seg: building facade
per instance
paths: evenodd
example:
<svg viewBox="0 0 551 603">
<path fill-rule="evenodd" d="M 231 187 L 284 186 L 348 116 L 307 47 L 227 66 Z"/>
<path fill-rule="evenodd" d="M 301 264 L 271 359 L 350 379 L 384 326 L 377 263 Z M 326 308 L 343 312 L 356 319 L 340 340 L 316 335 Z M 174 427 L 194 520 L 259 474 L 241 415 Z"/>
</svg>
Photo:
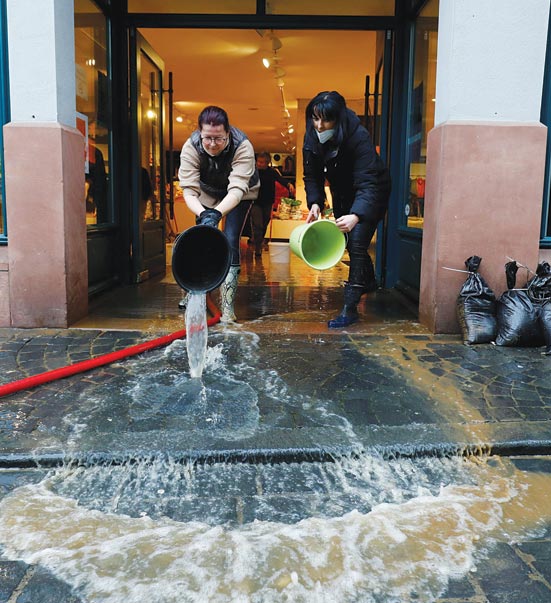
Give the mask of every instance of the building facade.
<svg viewBox="0 0 551 603">
<path fill-rule="evenodd" d="M 314 0 L 236 0 L 206 4 L 190 0 L 171 2 L 141 0 L 1 0 L 0 67 L 2 136 L 0 252 L 0 327 L 67 327 L 86 315 L 89 297 L 103 290 L 148 279 L 166 270 L 165 244 L 172 205 L 170 134 L 173 122 L 172 84 L 164 67 L 164 59 L 141 34 L 149 28 L 179 28 L 184 32 L 214 30 L 365 32 L 373 36 L 375 59 L 366 109 L 376 142 L 392 173 L 393 190 L 388 214 L 377 235 L 377 272 L 385 287 L 396 287 L 419 302 L 419 319 L 434 332 L 457 332 L 455 301 L 464 277 L 459 272 L 468 256 L 479 255 L 484 259 L 482 273 L 496 294 L 505 289 L 504 265 L 509 256 L 534 269 L 540 261 L 551 258 L 550 172 L 551 70 L 548 0 L 521 3 L 516 0 L 374 0 L 327 3 Z M 305 99 L 292 99 L 300 107 Z"/>
</svg>

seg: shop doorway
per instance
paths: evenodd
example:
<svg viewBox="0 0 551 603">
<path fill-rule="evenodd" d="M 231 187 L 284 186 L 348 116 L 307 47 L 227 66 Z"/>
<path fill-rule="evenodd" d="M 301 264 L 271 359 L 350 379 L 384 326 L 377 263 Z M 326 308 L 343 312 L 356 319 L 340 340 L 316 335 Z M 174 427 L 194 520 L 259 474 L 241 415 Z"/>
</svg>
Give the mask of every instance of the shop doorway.
<svg viewBox="0 0 551 603">
<path fill-rule="evenodd" d="M 349 105 L 364 121 L 385 160 L 389 161 L 388 143 L 392 37 L 391 31 L 211 29 L 158 29 L 145 27 L 130 32 L 132 65 L 131 90 L 134 120 L 132 183 L 134 214 L 132 257 L 134 283 L 162 272 L 165 259 L 165 243 L 170 243 L 170 237 L 193 224 L 193 218 L 185 206 L 177 181 L 178 157 L 183 143 L 196 127 L 197 116 L 204 106 L 215 103 L 228 111 L 231 123 L 246 132 L 257 152 L 269 151 L 274 165 L 285 172 L 287 162 L 295 165 L 296 197 L 306 207 L 302 178 L 302 162 L 301 147 L 304 130 L 304 110 L 308 101 L 320 90 L 335 89 L 344 95 Z M 377 235 L 376 264 L 379 279 L 384 278 L 384 226 Z M 169 122 L 166 90 L 169 72 L 173 74 L 172 120 Z M 144 199 L 147 189 L 144 167 L 152 187 L 152 198 Z M 167 142 L 169 125 L 174 132 L 172 148 Z M 170 217 L 165 219 L 165 203 L 171 208 Z"/>
</svg>

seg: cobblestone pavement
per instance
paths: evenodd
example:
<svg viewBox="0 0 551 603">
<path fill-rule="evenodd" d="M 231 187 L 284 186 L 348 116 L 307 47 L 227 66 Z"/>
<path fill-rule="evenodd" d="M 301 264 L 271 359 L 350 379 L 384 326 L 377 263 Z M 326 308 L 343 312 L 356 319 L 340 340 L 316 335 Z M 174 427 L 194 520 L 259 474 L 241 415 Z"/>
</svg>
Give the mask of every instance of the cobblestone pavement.
<svg viewBox="0 0 551 603">
<path fill-rule="evenodd" d="M 54 465 L 71 460 L 119 463 L 128 458 L 165 453 L 176 459 L 212 463 L 245 461 L 255 477 L 239 479 L 240 495 L 217 493 L 201 499 L 206 508 L 216 506 L 219 518 L 239 524 L 265 517 L 258 514 L 268 503 L 246 493 L 248 487 L 258 488 L 258 468 L 266 458 L 299 464 L 309 461 L 327 462 L 342 455 L 377 454 L 387 459 L 402 457 L 420 458 L 456 454 L 495 454 L 510 458 L 520 472 L 551 473 L 551 361 L 537 348 L 500 348 L 490 345 L 465 347 L 456 336 L 435 336 L 412 330 L 382 328 L 377 333 L 301 334 L 263 331 L 262 325 L 245 324 L 237 328 L 213 327 L 208 337 L 213 356 L 205 368 L 203 381 L 208 390 L 231 398 L 231 413 L 215 394 L 211 406 L 200 409 L 189 402 L 197 393 L 189 379 L 179 380 L 187 370 L 185 344 L 180 341 L 135 357 L 0 398 L 0 498 L 22 485 L 41 481 Z M 550 525 L 522 541 L 497 543 L 467 576 L 451 582 L 438 603 L 551 603 L 551 529 Z M 38 329 L 34 330 L 0 329 L 0 385 L 149 340 L 156 334 L 142 331 Z M 85 603 L 64 583 L 41 566 L 0 558 L 0 603 Z M 282 507 L 298 521 L 312 513 L 312 493 L 297 468 L 268 502 L 273 521 Z M 178 397 L 170 397 L 175 383 L 183 384 Z M 179 508 L 177 517 L 184 520 L 189 509 Z"/>
</svg>

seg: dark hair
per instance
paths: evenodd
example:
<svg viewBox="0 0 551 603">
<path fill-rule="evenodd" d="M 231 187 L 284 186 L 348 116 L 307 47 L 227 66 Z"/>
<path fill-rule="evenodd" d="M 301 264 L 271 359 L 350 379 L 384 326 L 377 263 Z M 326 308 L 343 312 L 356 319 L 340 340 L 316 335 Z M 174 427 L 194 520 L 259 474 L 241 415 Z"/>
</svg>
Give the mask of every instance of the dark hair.
<svg viewBox="0 0 551 603">
<path fill-rule="evenodd" d="M 324 120 L 331 121 L 335 121 L 336 136 L 333 138 L 339 145 L 346 133 L 344 130 L 347 121 L 346 119 L 347 109 L 346 102 L 343 96 L 335 91 L 321 91 L 308 104 L 305 112 L 306 124 L 306 132 L 313 130 L 313 117 L 320 117 Z"/>
<path fill-rule="evenodd" d="M 228 116 L 225 110 L 216 106 L 207 106 L 200 112 L 198 119 L 198 126 L 201 131 L 203 125 L 210 125 L 214 126 L 223 125 L 226 132 L 230 132 L 230 128 Z"/>
<path fill-rule="evenodd" d="M 266 151 L 263 151 L 259 153 L 258 152 L 257 159 L 262 158 L 266 159 L 269 165 L 271 162 L 271 157 L 270 153 Z"/>
</svg>

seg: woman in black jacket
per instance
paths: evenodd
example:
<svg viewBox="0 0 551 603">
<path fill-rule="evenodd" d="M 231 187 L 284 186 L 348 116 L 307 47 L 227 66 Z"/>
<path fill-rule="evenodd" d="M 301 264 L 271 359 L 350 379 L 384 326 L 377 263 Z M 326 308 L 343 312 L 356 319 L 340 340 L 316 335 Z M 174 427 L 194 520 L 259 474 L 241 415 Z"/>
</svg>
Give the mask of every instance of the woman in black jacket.
<svg viewBox="0 0 551 603">
<path fill-rule="evenodd" d="M 327 323 L 330 328 L 346 327 L 358 320 L 357 306 L 363 293 L 373 292 L 377 287 L 373 265 L 368 249 L 379 222 L 384 216 L 387 208 L 390 191 L 390 179 L 388 171 L 376 151 L 369 134 L 353 111 L 347 108 L 345 100 L 337 91 L 317 93 L 306 108 L 306 129 L 303 148 L 304 180 L 309 213 L 306 222 L 317 220 L 325 203 L 325 179 L 329 184 L 337 227 L 347 235 L 347 247 L 350 259 L 349 277 L 344 289 L 344 307 L 339 315 Z"/>
</svg>

